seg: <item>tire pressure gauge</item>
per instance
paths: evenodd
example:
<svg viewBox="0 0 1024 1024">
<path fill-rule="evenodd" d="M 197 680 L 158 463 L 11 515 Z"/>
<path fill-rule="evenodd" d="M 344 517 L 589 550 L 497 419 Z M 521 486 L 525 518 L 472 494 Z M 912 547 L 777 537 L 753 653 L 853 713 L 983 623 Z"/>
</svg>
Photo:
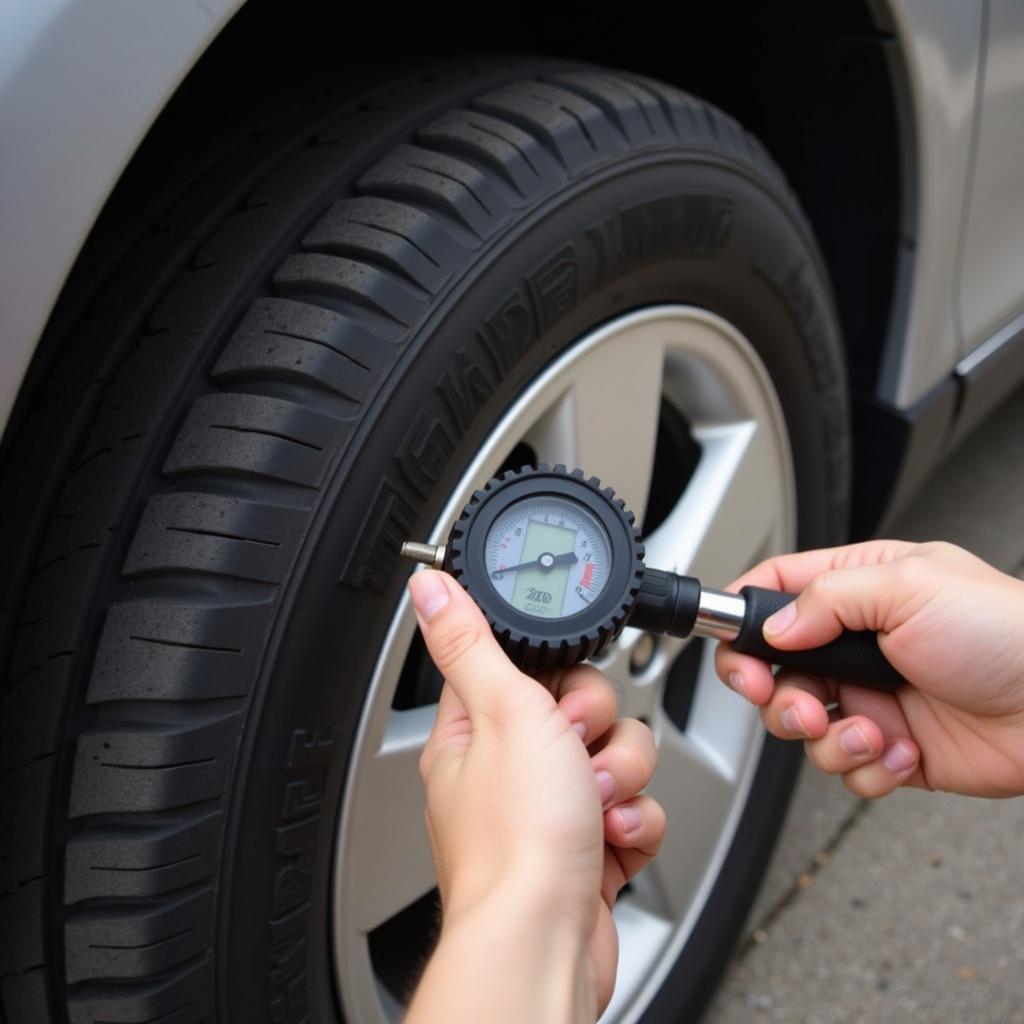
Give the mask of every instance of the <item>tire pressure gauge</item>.
<svg viewBox="0 0 1024 1024">
<path fill-rule="evenodd" d="M 644 566 L 644 548 L 633 516 L 610 488 L 576 470 L 543 466 L 504 473 L 475 492 L 451 529 L 446 545 L 438 546 L 409 542 L 402 546 L 402 555 L 451 573 L 481 608 L 502 648 L 523 671 L 539 672 L 570 665 L 598 655 L 626 624 L 649 632 L 684 637 L 694 634 L 728 640 L 738 650 L 778 664 L 890 691 L 905 682 L 881 654 L 874 632 L 847 632 L 823 647 L 805 651 L 781 651 L 768 645 L 760 630 L 765 619 L 795 596 L 747 586 L 738 595 L 704 588 L 696 579 Z"/>
</svg>

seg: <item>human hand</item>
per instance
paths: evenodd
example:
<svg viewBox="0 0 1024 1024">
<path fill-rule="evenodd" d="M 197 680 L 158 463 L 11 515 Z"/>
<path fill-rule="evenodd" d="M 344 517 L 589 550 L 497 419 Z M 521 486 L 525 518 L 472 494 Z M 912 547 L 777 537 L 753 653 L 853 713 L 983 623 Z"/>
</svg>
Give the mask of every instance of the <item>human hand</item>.
<svg viewBox="0 0 1024 1024">
<path fill-rule="evenodd" d="M 800 594 L 796 601 L 764 622 L 764 637 L 777 648 L 798 650 L 823 645 L 847 629 L 877 631 L 880 650 L 910 684 L 890 693 L 786 671 L 774 679 L 768 665 L 721 644 L 715 657 L 718 676 L 760 708 L 768 731 L 783 739 L 804 738 L 808 757 L 824 772 L 841 774 L 848 788 L 863 797 L 879 797 L 902 784 L 993 798 L 1024 793 L 1024 583 L 999 572 L 968 552 L 947 543 L 871 542 L 768 559 L 733 583 L 730 590 L 751 584 Z M 831 722 L 824 704 L 838 701 L 838 718 Z"/>
<path fill-rule="evenodd" d="M 422 754 L 420 768 L 426 789 L 426 816 L 443 906 L 442 939 L 469 919 L 479 935 L 484 907 L 493 927 L 515 931 L 520 921 L 535 922 L 544 935 L 568 935 L 564 948 L 577 958 L 576 1009 L 586 1004 L 579 1019 L 594 1020 L 611 997 L 618 945 L 610 910 L 621 887 L 653 858 L 664 836 L 665 814 L 652 798 L 638 794 L 650 781 L 657 759 L 651 730 L 634 719 L 617 720 L 614 688 L 599 671 L 587 665 L 552 674 L 538 682 L 517 670 L 498 646 L 482 614 L 462 588 L 444 573 L 423 571 L 412 576 L 410 590 L 428 650 L 445 679 L 435 726 Z M 508 961 L 522 950 L 502 950 L 503 971 L 513 970 Z M 549 960 L 542 968 L 548 975 L 561 969 Z"/>
</svg>

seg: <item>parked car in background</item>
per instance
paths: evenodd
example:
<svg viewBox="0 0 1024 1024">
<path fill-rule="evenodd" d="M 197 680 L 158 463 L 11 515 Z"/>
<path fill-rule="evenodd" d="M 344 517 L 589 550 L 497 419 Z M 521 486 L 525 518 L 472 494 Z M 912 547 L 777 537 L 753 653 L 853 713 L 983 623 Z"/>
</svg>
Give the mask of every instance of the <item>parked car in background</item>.
<svg viewBox="0 0 1024 1024">
<path fill-rule="evenodd" d="M 396 1021 L 432 942 L 437 910 L 416 765 L 441 684 L 414 629 L 398 547 L 407 538 L 439 541 L 474 488 L 501 469 L 539 462 L 575 464 L 614 487 L 640 516 L 651 563 L 722 586 L 765 555 L 875 533 L 937 462 L 1024 378 L 1024 8 L 1010 0 L 885 0 L 760 5 L 683 2 L 603 9 L 581 4 L 408 8 L 227 0 L 169 4 L 37 0 L 0 11 L 0 394 L 3 560 L 0 918 L 0 1019 L 25 1022 Z M 608 1023 L 694 1020 L 711 993 L 756 891 L 793 787 L 800 752 L 765 737 L 755 712 L 714 680 L 710 645 L 651 639 L 628 629 L 601 664 L 615 682 L 623 712 L 650 722 L 662 759 L 652 790 L 670 814 L 665 850 L 618 902 L 622 965 Z"/>
</svg>

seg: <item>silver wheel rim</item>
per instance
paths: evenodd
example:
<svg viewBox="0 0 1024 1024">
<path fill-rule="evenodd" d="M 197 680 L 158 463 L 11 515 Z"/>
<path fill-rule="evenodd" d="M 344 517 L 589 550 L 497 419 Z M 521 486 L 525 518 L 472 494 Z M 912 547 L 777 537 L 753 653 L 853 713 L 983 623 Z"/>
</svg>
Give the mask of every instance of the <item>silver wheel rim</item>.
<svg viewBox="0 0 1024 1024">
<path fill-rule="evenodd" d="M 677 504 L 647 540 L 647 564 L 696 576 L 711 586 L 722 586 L 759 559 L 794 546 L 796 513 L 794 475 L 783 415 L 767 372 L 750 343 L 724 319 L 693 306 L 656 306 L 617 318 L 582 338 L 542 373 L 491 432 L 454 491 L 429 540 L 439 544 L 472 491 L 490 477 L 519 442 L 528 442 L 540 461 L 580 467 L 614 487 L 641 521 L 651 478 L 660 407 L 664 396 L 685 416 L 701 449 L 699 462 Z M 625 1024 L 638 1018 L 665 979 L 705 905 L 744 807 L 764 739 L 756 711 L 718 682 L 712 667 L 713 645 L 704 645 L 684 732 L 679 730 L 663 709 L 661 698 L 668 670 L 687 642 L 661 639 L 652 658 L 632 655 L 645 636 L 628 627 L 600 665 L 617 686 L 621 714 L 648 720 L 659 746 L 660 765 L 649 791 L 666 807 L 670 828 L 660 855 L 617 903 L 615 914 L 620 936 L 620 958 L 615 995 L 601 1022 Z M 417 763 L 437 706 L 398 711 L 390 706 L 415 629 L 415 620 L 405 594 L 398 603 L 372 678 L 353 750 L 336 836 L 332 918 L 335 968 L 340 1001 L 347 1020 L 378 1024 L 398 1018 L 401 1008 L 377 978 L 369 951 L 368 933 L 428 892 L 435 885 Z M 630 662 L 646 665 L 635 675 Z"/>
</svg>

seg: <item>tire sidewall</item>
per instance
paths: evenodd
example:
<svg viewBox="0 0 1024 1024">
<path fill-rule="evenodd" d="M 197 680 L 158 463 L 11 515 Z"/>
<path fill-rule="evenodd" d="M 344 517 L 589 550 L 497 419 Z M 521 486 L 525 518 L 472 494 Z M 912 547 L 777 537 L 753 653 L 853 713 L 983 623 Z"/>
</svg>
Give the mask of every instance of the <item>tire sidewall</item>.
<svg viewBox="0 0 1024 1024">
<path fill-rule="evenodd" d="M 428 533 L 480 445 L 529 382 L 587 332 L 615 316 L 650 305 L 687 303 L 708 309 L 734 324 L 755 347 L 774 383 L 785 415 L 797 474 L 799 539 L 803 548 L 837 541 L 845 528 L 847 462 L 845 389 L 832 305 L 814 246 L 786 192 L 727 160 L 667 151 L 628 158 L 566 188 L 524 215 L 475 259 L 468 274 L 449 286 L 378 392 L 345 456 L 336 467 L 287 589 L 266 653 L 236 775 L 220 889 L 220 999 L 232 1019 L 325 1020 L 336 1008 L 331 930 L 336 829 L 355 737 L 371 677 L 408 573 L 396 554 L 399 541 Z M 736 842 L 714 895 L 698 929 L 679 969 L 652 1007 L 649 1020 L 676 1018 L 705 986 L 684 979 L 692 971 L 706 978 L 731 944 L 750 895 L 736 883 Z M 769 745 L 754 785 L 775 794 L 769 811 L 745 816 L 737 836 L 767 835 L 767 845 L 789 792 L 793 759 Z M 733 877 L 731 902 L 720 890 Z"/>
</svg>

